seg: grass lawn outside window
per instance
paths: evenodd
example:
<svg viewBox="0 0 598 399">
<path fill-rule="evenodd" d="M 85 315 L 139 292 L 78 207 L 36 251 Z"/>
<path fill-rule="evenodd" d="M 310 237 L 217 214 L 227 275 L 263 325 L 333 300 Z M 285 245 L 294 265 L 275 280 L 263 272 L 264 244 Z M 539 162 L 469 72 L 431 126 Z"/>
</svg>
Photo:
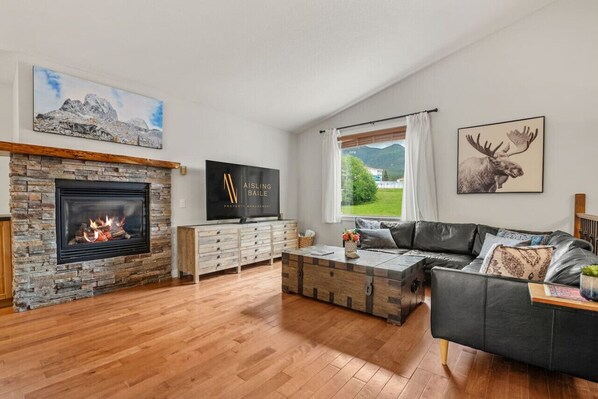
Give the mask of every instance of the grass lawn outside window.
<svg viewBox="0 0 598 399">
<path fill-rule="evenodd" d="M 343 215 L 352 216 L 376 216 L 401 217 L 403 189 L 401 188 L 397 188 L 389 189 L 379 188 L 376 194 L 376 200 L 368 203 L 357 205 L 344 205 L 340 208 Z"/>
</svg>

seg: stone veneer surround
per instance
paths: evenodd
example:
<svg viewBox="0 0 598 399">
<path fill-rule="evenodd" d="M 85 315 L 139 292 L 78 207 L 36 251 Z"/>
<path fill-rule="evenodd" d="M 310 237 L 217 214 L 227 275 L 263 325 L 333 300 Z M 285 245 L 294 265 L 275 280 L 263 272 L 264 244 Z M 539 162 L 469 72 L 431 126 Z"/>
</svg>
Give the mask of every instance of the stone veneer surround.
<svg viewBox="0 0 598 399">
<path fill-rule="evenodd" d="M 124 164 L 73 160 L 54 157 L 12 154 L 10 161 L 10 206 L 12 221 L 13 267 L 13 306 L 16 312 L 83 298 L 127 287 L 153 282 L 170 277 L 172 249 L 171 238 L 171 169 Z M 94 181 L 120 181 L 150 183 L 150 215 L 151 253 L 58 265 L 56 255 L 55 179 L 70 179 Z"/>
</svg>

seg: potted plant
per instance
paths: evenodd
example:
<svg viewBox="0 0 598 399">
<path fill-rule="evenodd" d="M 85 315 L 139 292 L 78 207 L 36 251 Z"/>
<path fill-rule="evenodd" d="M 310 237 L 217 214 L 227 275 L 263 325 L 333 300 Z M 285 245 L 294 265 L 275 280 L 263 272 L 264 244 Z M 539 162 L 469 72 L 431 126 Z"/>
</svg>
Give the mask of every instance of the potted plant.
<svg viewBox="0 0 598 399">
<path fill-rule="evenodd" d="M 580 294 L 585 298 L 592 301 L 598 301 L 598 265 L 589 265 L 581 269 L 580 286 Z"/>
<path fill-rule="evenodd" d="M 342 238 L 344 242 L 345 250 L 345 256 L 349 258 L 358 258 L 359 256 L 357 253 L 357 243 L 359 242 L 360 236 L 357 229 L 345 229 L 342 234 Z"/>
</svg>

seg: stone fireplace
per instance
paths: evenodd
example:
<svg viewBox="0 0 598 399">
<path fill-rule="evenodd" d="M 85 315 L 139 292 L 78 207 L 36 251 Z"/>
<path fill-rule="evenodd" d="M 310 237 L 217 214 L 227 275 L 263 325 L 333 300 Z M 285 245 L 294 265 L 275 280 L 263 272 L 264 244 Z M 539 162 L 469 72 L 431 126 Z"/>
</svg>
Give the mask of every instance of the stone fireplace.
<svg viewBox="0 0 598 399">
<path fill-rule="evenodd" d="M 13 242 L 13 306 L 16 312 L 83 298 L 119 289 L 153 282 L 170 277 L 171 267 L 171 170 L 167 168 L 119 163 L 76 160 L 47 156 L 12 154 L 10 162 L 10 200 Z"/>
</svg>

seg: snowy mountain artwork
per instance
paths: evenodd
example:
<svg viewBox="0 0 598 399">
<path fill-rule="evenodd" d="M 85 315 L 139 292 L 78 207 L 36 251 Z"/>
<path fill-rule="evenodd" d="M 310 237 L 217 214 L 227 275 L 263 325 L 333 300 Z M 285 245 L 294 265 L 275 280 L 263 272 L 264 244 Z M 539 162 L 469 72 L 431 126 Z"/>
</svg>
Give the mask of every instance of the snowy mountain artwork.
<svg viewBox="0 0 598 399">
<path fill-rule="evenodd" d="M 33 129 L 39 132 L 50 133 L 160 149 L 162 148 L 163 125 L 163 102 L 158 100 L 85 80 L 38 66 L 34 66 L 34 116 Z"/>
</svg>

